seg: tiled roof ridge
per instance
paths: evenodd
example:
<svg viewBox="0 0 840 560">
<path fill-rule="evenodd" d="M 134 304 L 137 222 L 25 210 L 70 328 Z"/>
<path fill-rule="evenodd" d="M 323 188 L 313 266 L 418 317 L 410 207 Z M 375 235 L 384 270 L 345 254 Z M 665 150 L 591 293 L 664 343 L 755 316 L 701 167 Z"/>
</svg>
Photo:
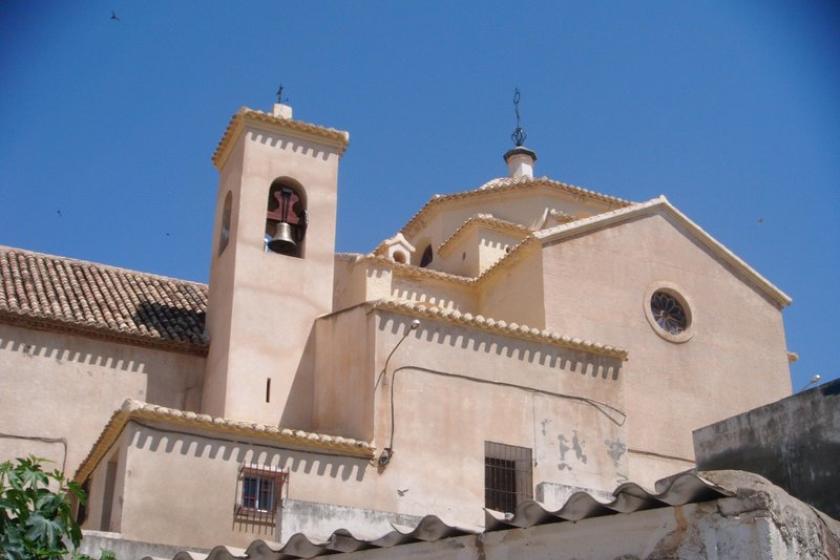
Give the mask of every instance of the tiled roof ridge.
<svg viewBox="0 0 840 560">
<path fill-rule="evenodd" d="M 178 425 L 230 434 L 245 435 L 308 450 L 324 450 L 325 452 L 369 459 L 373 457 L 374 448 L 371 443 L 354 439 L 263 424 L 236 420 L 156 405 L 129 398 L 125 400 L 119 409 L 114 412 L 88 454 L 77 470 L 73 479 L 81 484 L 91 474 L 130 421 L 135 420 L 159 421 Z"/>
<path fill-rule="evenodd" d="M 0 244 L 0 254 L 10 252 L 14 252 L 68 262 L 81 265 L 90 265 L 99 269 L 104 269 L 166 281 L 191 284 L 198 287 L 207 288 L 208 284 L 192 280 L 168 276 L 157 273 L 141 271 L 116 265 L 78 258 L 10 246 Z"/>
<path fill-rule="evenodd" d="M 330 140 L 336 144 L 339 149 L 339 155 L 343 154 L 349 143 L 349 132 L 299 120 L 281 117 L 258 110 L 243 106 L 232 116 L 211 158 L 216 168 L 220 167 L 223 160 L 223 156 L 233 136 L 236 126 L 244 119 L 250 118 L 259 121 L 271 124 L 277 124 L 294 131 L 321 137 Z"/>
<path fill-rule="evenodd" d="M 527 226 L 499 218 L 487 213 L 477 213 L 466 220 L 445 240 L 438 246 L 437 253 L 445 253 L 458 237 L 470 227 L 481 224 L 489 226 L 501 231 L 512 231 L 526 235 L 531 231 Z"/>
<path fill-rule="evenodd" d="M 447 322 L 464 325 L 507 336 L 550 344 L 574 350 L 616 358 L 624 361 L 628 360 L 628 352 L 624 349 L 609 345 L 567 336 L 545 329 L 539 329 L 514 322 L 508 322 L 487 317 L 480 314 L 465 313 L 455 310 L 451 310 L 428 304 L 398 299 L 381 299 L 370 304 L 372 308 L 396 311 L 419 317 L 429 317 L 443 320 Z"/>
<path fill-rule="evenodd" d="M 204 328 L 207 299 L 207 285 L 93 262 L 10 247 L 0 246 L 0 320 L 37 329 L 67 331 L 132 344 L 157 347 L 206 355 L 208 343 Z"/>
<path fill-rule="evenodd" d="M 444 202 L 466 198 L 536 186 L 543 186 L 560 189 L 571 194 L 600 201 L 613 205 L 622 207 L 630 205 L 634 202 L 617 197 L 600 193 L 581 187 L 546 177 L 531 178 L 527 177 L 501 178 L 495 179 L 475 189 L 442 195 L 436 194 L 429 200 L 412 216 L 400 230 L 404 235 L 409 236 L 419 219 L 432 208 Z"/>
</svg>

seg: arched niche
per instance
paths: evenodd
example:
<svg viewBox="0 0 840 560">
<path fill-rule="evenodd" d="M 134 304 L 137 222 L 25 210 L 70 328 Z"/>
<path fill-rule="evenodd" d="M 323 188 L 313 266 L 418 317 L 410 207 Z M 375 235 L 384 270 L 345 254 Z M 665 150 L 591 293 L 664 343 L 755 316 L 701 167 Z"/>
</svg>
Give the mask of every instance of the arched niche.
<svg viewBox="0 0 840 560">
<path fill-rule="evenodd" d="M 285 177 L 274 180 L 269 188 L 265 224 L 265 252 L 275 253 L 298 258 L 303 258 L 305 253 L 305 241 L 308 224 L 307 203 L 305 190 L 298 182 L 290 178 Z"/>
</svg>

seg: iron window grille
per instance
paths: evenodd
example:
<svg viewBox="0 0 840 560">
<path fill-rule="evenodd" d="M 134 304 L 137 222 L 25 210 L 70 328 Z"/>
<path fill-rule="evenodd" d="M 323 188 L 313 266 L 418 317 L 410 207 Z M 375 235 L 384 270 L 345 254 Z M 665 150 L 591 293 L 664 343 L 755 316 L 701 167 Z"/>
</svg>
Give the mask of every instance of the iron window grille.
<svg viewBox="0 0 840 560">
<path fill-rule="evenodd" d="M 283 492 L 287 491 L 288 481 L 288 473 L 274 468 L 249 465 L 241 465 L 237 482 L 235 516 L 237 521 L 257 524 L 274 525 L 277 520 L 278 511 L 282 506 Z"/>
<path fill-rule="evenodd" d="M 513 446 L 492 442 L 485 442 L 485 508 L 503 512 L 514 512 L 518 504 L 533 497 L 532 480 L 532 454 L 531 449 L 523 447 Z"/>
</svg>

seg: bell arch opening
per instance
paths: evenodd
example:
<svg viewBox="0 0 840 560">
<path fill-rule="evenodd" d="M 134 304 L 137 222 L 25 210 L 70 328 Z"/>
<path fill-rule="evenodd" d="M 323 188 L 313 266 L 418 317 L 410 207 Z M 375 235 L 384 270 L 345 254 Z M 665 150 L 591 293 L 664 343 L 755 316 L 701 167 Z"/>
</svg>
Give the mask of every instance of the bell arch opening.
<svg viewBox="0 0 840 560">
<path fill-rule="evenodd" d="M 273 181 L 269 189 L 265 225 L 264 251 L 299 258 L 304 258 L 305 239 L 308 222 L 305 191 L 300 184 L 289 178 L 278 178 Z"/>
</svg>

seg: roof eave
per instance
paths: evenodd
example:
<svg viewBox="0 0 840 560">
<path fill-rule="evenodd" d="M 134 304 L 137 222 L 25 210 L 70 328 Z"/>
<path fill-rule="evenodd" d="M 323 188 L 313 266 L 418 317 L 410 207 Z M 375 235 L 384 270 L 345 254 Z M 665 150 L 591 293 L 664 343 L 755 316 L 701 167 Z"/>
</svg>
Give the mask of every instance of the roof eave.
<svg viewBox="0 0 840 560">
<path fill-rule="evenodd" d="M 236 140 L 247 125 L 268 130 L 282 129 L 288 135 L 334 148 L 340 157 L 349 145 L 349 132 L 292 119 L 287 119 L 245 107 L 241 107 L 237 113 L 232 116 L 211 158 L 216 168 L 220 170 L 231 152 Z"/>
</svg>

